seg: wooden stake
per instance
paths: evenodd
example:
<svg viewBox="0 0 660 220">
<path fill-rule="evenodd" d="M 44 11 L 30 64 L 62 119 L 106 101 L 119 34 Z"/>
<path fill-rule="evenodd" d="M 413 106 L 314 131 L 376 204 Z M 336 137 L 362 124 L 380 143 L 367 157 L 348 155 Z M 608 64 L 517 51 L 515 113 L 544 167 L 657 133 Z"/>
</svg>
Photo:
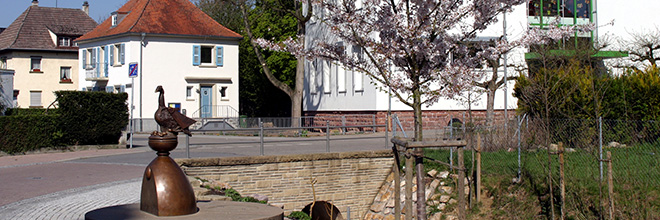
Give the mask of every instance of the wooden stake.
<svg viewBox="0 0 660 220">
<path fill-rule="evenodd" d="M 560 171 L 559 183 L 560 185 L 560 209 L 561 219 L 565 219 L 565 189 L 564 168 L 564 147 L 562 142 L 559 142 L 558 147 Z"/>
<path fill-rule="evenodd" d="M 417 220 L 426 220 L 426 208 L 425 183 L 424 179 L 425 175 L 423 163 L 423 158 L 424 154 L 422 148 L 415 149 L 417 157 L 415 158 L 416 164 L 417 189 L 416 193 L 417 195 Z"/>
<path fill-rule="evenodd" d="M 457 147 L 458 161 L 458 167 L 459 165 L 458 173 L 458 202 L 459 210 L 458 219 L 460 220 L 464 220 L 466 216 L 465 203 L 465 170 L 463 154 L 463 147 Z"/>
<path fill-rule="evenodd" d="M 479 203 L 481 194 L 481 134 L 477 136 L 476 156 L 476 183 L 476 202 Z"/>
<path fill-rule="evenodd" d="M 394 170 L 394 187 L 395 193 L 394 197 L 395 201 L 395 220 L 400 220 L 401 218 L 401 204 L 400 206 L 401 200 L 401 188 L 400 171 L 398 166 L 399 165 L 395 163 L 393 166 Z"/>
<path fill-rule="evenodd" d="M 615 209 L 614 202 L 613 193 L 614 195 L 613 184 L 613 177 L 612 160 L 611 153 L 609 150 L 607 153 L 608 173 L 608 186 L 610 205 L 610 219 L 614 219 L 614 213 Z"/>
<path fill-rule="evenodd" d="M 405 166 L 405 176 L 406 180 L 405 189 L 405 197 L 406 201 L 405 206 L 405 220 L 412 220 L 414 214 L 412 213 L 415 213 L 412 207 L 413 207 L 412 193 L 413 175 L 414 158 L 411 155 L 410 157 L 406 157 Z M 406 150 L 409 156 L 412 152 L 412 149 L 408 149 Z"/>
</svg>

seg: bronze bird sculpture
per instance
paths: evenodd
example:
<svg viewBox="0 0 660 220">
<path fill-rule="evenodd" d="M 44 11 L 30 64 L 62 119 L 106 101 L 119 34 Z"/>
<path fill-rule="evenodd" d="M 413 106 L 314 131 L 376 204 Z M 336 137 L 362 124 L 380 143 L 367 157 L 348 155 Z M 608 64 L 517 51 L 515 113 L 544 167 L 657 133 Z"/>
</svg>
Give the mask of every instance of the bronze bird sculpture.
<svg viewBox="0 0 660 220">
<path fill-rule="evenodd" d="M 154 117 L 156 121 L 161 127 L 161 133 L 154 133 L 160 136 L 164 136 L 169 132 L 173 133 L 175 136 L 178 132 L 182 132 L 190 136 L 192 136 L 189 130 L 189 126 L 195 123 L 196 121 L 184 115 L 179 112 L 179 108 L 173 108 L 165 106 L 164 89 L 159 85 L 154 92 L 159 92 L 158 107 L 155 113 Z"/>
</svg>

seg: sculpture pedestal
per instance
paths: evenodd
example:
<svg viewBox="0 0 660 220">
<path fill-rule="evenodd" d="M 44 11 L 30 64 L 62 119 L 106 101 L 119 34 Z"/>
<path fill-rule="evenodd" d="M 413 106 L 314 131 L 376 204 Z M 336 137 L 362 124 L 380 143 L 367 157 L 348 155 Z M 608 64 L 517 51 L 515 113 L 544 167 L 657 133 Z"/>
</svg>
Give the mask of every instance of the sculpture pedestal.
<svg viewBox="0 0 660 220">
<path fill-rule="evenodd" d="M 212 201 L 210 202 L 201 202 L 197 203 L 199 210 L 197 213 L 179 216 L 169 216 L 165 219 L 172 220 L 214 219 L 223 220 L 282 220 L 284 216 L 282 208 L 256 203 L 237 202 L 229 201 Z M 151 220 L 164 219 L 160 217 L 139 210 L 139 204 L 129 204 L 125 205 L 113 206 L 99 209 L 86 213 L 85 220 L 113 220 L 122 219 L 129 220 L 138 219 Z"/>
<path fill-rule="evenodd" d="M 146 168 L 143 176 L 141 193 L 140 210 L 150 213 L 157 216 L 175 216 L 192 214 L 197 212 L 194 192 L 184 173 L 176 163 L 169 156 L 169 151 L 173 150 L 178 144 L 177 137 L 169 132 L 168 135 L 162 136 L 153 135 L 149 137 L 149 145 L 152 149 L 158 151 L 157 156 Z"/>
</svg>

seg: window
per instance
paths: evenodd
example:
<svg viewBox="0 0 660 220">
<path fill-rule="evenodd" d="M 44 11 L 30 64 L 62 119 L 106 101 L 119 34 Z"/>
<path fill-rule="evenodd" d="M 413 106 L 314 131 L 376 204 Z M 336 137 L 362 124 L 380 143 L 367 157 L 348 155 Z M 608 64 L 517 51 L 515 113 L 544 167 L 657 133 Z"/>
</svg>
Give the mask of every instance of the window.
<svg viewBox="0 0 660 220">
<path fill-rule="evenodd" d="M 222 86 L 220 90 L 219 90 L 221 97 L 221 99 L 226 100 L 227 98 L 227 91 L 226 91 L 228 87 L 226 86 Z"/>
<path fill-rule="evenodd" d="M 41 91 L 30 91 L 30 107 L 42 107 L 41 100 Z"/>
<path fill-rule="evenodd" d="M 212 63 L 212 47 L 202 46 L 201 49 L 201 63 L 204 64 L 208 64 Z"/>
<path fill-rule="evenodd" d="M 326 60 L 322 61 L 323 65 L 322 69 L 323 75 L 323 92 L 327 94 L 332 92 L 331 91 L 330 79 L 331 75 L 330 72 L 331 65 L 330 61 Z"/>
<path fill-rule="evenodd" d="M 1 57 L 0 58 L 0 69 L 7 69 L 7 57 L 3 57 L 5 56 Z"/>
<path fill-rule="evenodd" d="M 70 47 L 72 46 L 71 42 L 71 38 L 69 37 L 58 37 L 58 46 L 61 47 Z"/>
<path fill-rule="evenodd" d="M 60 70 L 60 82 L 71 82 L 71 67 L 61 67 Z"/>
<path fill-rule="evenodd" d="M 31 71 L 34 72 L 41 72 L 41 61 L 42 57 L 33 56 L 32 58 L 31 56 Z"/>
<path fill-rule="evenodd" d="M 112 23 L 112 27 L 115 27 L 118 23 L 118 16 L 116 12 L 112 14 L 111 17 Z"/>
<path fill-rule="evenodd" d="M 125 44 L 121 43 L 123 44 L 120 44 L 110 45 L 110 65 L 116 66 L 125 64 Z"/>
<path fill-rule="evenodd" d="M 316 66 L 318 62 L 319 61 L 315 60 L 311 62 L 309 67 L 310 69 L 309 74 L 310 72 L 309 79 L 310 91 L 313 95 L 314 94 L 317 92 L 317 85 L 318 87 L 317 78 L 317 74 L 318 74 Z"/>
<path fill-rule="evenodd" d="M 223 66 L 224 48 L 221 46 L 213 46 L 193 45 L 193 65 L 197 66 L 201 65 L 208 66 L 213 64 L 215 57 L 215 66 Z"/>
<path fill-rule="evenodd" d="M 186 91 L 186 98 L 188 99 L 192 99 L 193 97 L 192 98 L 192 93 L 193 87 L 191 86 L 187 86 Z"/>
</svg>

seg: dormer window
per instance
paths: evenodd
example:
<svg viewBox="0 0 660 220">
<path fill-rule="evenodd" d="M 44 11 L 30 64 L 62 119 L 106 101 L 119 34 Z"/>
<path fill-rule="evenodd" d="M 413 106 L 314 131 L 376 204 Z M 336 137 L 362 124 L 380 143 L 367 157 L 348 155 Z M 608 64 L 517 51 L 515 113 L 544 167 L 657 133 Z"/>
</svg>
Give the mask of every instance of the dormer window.
<svg viewBox="0 0 660 220">
<path fill-rule="evenodd" d="M 71 42 L 71 38 L 70 37 L 66 37 L 60 36 L 62 37 L 58 37 L 58 46 L 61 47 L 70 47 L 72 46 Z"/>
<path fill-rule="evenodd" d="M 112 26 L 114 27 L 117 26 L 118 22 L 118 15 L 116 12 L 112 14 L 111 18 L 112 22 Z"/>
</svg>

